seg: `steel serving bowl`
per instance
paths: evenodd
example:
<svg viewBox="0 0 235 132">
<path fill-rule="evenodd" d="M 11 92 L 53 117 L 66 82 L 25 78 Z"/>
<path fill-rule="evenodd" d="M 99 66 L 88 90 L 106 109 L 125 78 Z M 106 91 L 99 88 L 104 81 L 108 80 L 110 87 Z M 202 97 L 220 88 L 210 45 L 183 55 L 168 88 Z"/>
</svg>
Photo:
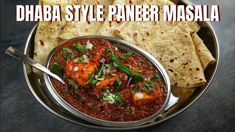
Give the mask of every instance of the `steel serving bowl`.
<svg viewBox="0 0 235 132">
<path fill-rule="evenodd" d="M 51 58 L 57 50 L 58 48 L 62 46 L 68 42 L 72 42 L 77 40 L 88 39 L 103 39 L 107 40 L 114 46 L 123 51 L 132 51 L 132 52 L 141 56 L 147 59 L 160 73 L 163 78 L 164 83 L 166 86 L 166 98 L 163 105 L 157 112 L 150 116 L 139 120 L 131 121 L 110 121 L 101 119 L 94 117 L 93 117 L 82 112 L 72 106 L 63 99 L 57 92 L 53 86 L 50 78 L 48 74 L 44 74 L 44 78 L 46 86 L 48 90 L 51 95 L 57 102 L 59 104 L 65 109 L 72 113 L 74 115 L 78 117 L 94 124 L 111 127 L 127 127 L 141 125 L 150 122 L 160 115 L 166 108 L 168 104 L 171 93 L 171 89 L 170 82 L 169 78 L 165 70 L 161 64 L 150 54 L 144 50 L 132 44 L 130 44 L 122 40 L 116 38 L 105 36 L 99 36 L 94 35 L 90 36 L 82 36 L 71 39 L 68 40 L 62 43 L 57 47 L 52 50 L 48 56 L 48 57 L 45 64 L 48 69 Z"/>
<path fill-rule="evenodd" d="M 209 22 L 198 22 L 201 27 L 200 31 L 197 33 L 204 42 L 216 60 L 216 62 L 208 67 L 205 71 L 205 76 L 207 81 L 206 85 L 196 88 L 192 95 L 188 97 L 183 101 L 179 101 L 172 107 L 166 111 L 165 111 L 159 116 L 151 122 L 142 125 L 126 127 L 112 127 L 96 125 L 86 121 L 74 115 L 67 110 L 62 107 L 50 94 L 45 86 L 45 82 L 42 76 L 39 76 L 33 72 L 32 67 L 28 65 L 23 63 L 23 69 L 25 78 L 29 88 L 35 97 L 44 107 L 57 116 L 74 123 L 88 127 L 99 129 L 112 130 L 120 130 L 135 129 L 147 127 L 152 126 L 158 124 L 175 116 L 184 111 L 200 98 L 203 94 L 208 88 L 214 77 L 219 63 L 219 46 L 217 38 L 215 33 L 212 27 Z M 37 26 L 36 24 L 30 33 L 26 42 L 24 53 L 28 56 L 33 57 L 34 51 L 34 39 L 36 31 Z M 184 97 L 179 97 L 180 100 Z"/>
</svg>

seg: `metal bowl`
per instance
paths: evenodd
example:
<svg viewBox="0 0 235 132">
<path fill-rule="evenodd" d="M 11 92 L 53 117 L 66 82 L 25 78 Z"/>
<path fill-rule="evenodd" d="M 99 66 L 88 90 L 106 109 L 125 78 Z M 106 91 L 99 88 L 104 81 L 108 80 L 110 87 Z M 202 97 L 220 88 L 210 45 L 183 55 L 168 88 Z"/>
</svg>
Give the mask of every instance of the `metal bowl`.
<svg viewBox="0 0 235 132">
<path fill-rule="evenodd" d="M 165 70 L 161 64 L 150 54 L 144 50 L 134 45 L 128 43 L 122 40 L 116 38 L 105 36 L 80 36 L 82 37 L 77 37 L 66 41 L 64 42 L 60 45 L 52 50 L 48 56 L 48 57 L 45 64 L 48 69 L 49 67 L 49 63 L 52 57 L 58 48 L 62 46 L 68 42 L 72 42 L 77 40 L 90 39 L 104 39 L 110 41 L 112 45 L 123 51 L 132 51 L 132 52 L 141 56 L 147 59 L 160 73 L 163 78 L 164 83 L 166 86 L 166 97 L 165 101 L 163 105 L 157 112 L 150 116 L 139 120 L 131 121 L 121 121 L 123 122 L 117 121 L 111 121 L 99 119 L 91 116 L 79 111 L 64 100 L 57 92 L 53 86 L 50 77 L 46 74 L 44 74 L 44 78 L 47 89 L 48 88 L 49 92 L 51 95 L 57 102 L 59 104 L 65 109 L 72 113 L 74 115 L 89 122 L 99 125 L 111 127 L 127 127 L 140 125 L 145 124 L 152 121 L 153 120 L 163 112 L 166 108 L 168 104 L 171 93 L 171 89 L 170 82 L 169 78 Z"/>
<path fill-rule="evenodd" d="M 32 71 L 32 67 L 28 65 L 24 64 L 23 63 L 23 68 L 26 81 L 29 87 L 29 88 L 35 97 L 44 107 L 57 116 L 74 123 L 88 127 L 99 129 L 112 130 L 120 130 L 135 129 L 147 127 L 155 125 L 160 123 L 173 117 L 187 109 L 189 107 L 200 98 L 203 94 L 208 88 L 214 77 L 218 66 L 219 60 L 219 46 L 217 38 L 215 33 L 212 27 L 209 22 L 199 22 L 199 23 L 201 27 L 200 31 L 198 33 L 200 37 L 201 38 L 202 38 L 207 47 L 210 51 L 216 60 L 216 63 L 211 65 L 205 70 L 205 74 L 207 82 L 207 84 L 198 88 L 197 88 L 193 91 L 192 95 L 188 97 L 182 101 L 177 102 L 174 106 L 166 111 L 165 111 L 157 118 L 151 122 L 141 125 L 137 126 L 133 126 L 121 128 L 117 127 L 116 128 L 112 127 L 102 126 L 93 124 L 79 118 L 80 117 L 75 116 L 68 111 L 64 109 L 61 105 L 57 103 L 57 101 L 52 98 L 48 92 L 47 92 L 44 80 L 41 76 L 39 76 Z M 26 43 L 24 53 L 29 56 L 33 58 L 34 48 L 34 39 L 36 31 L 37 25 L 32 29 L 32 30 L 29 35 Z M 180 96 L 179 99 L 186 98 Z"/>
</svg>

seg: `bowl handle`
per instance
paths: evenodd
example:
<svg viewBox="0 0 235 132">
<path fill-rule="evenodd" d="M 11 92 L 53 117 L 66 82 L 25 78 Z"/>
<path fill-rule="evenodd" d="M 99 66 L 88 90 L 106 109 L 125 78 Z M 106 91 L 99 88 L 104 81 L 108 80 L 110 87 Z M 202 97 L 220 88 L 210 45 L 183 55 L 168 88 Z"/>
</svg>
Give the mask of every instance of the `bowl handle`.
<svg viewBox="0 0 235 132">
<path fill-rule="evenodd" d="M 179 98 L 174 96 L 172 93 L 171 93 L 169 101 L 165 109 L 166 110 L 170 108 L 172 106 L 178 102 Z"/>
</svg>

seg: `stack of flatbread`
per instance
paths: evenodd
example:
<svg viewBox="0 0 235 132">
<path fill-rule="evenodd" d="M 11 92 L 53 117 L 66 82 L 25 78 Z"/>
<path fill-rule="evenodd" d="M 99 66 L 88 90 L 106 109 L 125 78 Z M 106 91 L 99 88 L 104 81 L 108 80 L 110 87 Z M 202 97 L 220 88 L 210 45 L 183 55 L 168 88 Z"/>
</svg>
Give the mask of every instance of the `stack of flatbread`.
<svg viewBox="0 0 235 132">
<path fill-rule="evenodd" d="M 35 50 L 34 59 L 42 63 L 43 64 L 47 56 L 52 49 L 59 44 L 61 40 L 69 39 L 74 37 L 86 35 L 101 35 L 117 37 L 142 48 L 153 55 L 164 67 L 169 75 L 172 86 L 188 88 L 197 87 L 207 83 L 204 75 L 204 71 L 208 65 L 215 62 L 215 60 L 203 42 L 197 34 L 200 28 L 200 26 L 195 22 L 166 22 L 161 19 L 159 22 L 119 22 L 115 21 L 111 22 L 106 21 L 102 22 L 64 22 L 66 21 L 58 22 L 40 22 L 37 31 L 35 38 Z M 165 0 L 95 0 L 81 0 L 71 4 L 94 4 L 92 5 L 102 4 L 106 7 L 111 4 L 120 4 L 124 5 L 131 4 L 155 4 L 163 8 L 163 5 L 169 4 L 167 5 L 173 4 L 172 2 Z"/>
</svg>

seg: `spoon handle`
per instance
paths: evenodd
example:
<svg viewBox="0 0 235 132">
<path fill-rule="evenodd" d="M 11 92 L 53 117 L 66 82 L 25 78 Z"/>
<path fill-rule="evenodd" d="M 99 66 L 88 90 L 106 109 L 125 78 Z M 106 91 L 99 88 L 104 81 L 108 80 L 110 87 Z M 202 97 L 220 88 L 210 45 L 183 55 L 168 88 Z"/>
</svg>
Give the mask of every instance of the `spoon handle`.
<svg viewBox="0 0 235 132">
<path fill-rule="evenodd" d="M 65 83 L 60 77 L 53 73 L 48 69 L 39 63 L 35 61 L 31 58 L 23 54 L 23 53 L 12 47 L 8 47 L 5 51 L 5 53 L 15 58 L 28 64 L 47 74 L 61 82 L 65 84 Z"/>
</svg>

